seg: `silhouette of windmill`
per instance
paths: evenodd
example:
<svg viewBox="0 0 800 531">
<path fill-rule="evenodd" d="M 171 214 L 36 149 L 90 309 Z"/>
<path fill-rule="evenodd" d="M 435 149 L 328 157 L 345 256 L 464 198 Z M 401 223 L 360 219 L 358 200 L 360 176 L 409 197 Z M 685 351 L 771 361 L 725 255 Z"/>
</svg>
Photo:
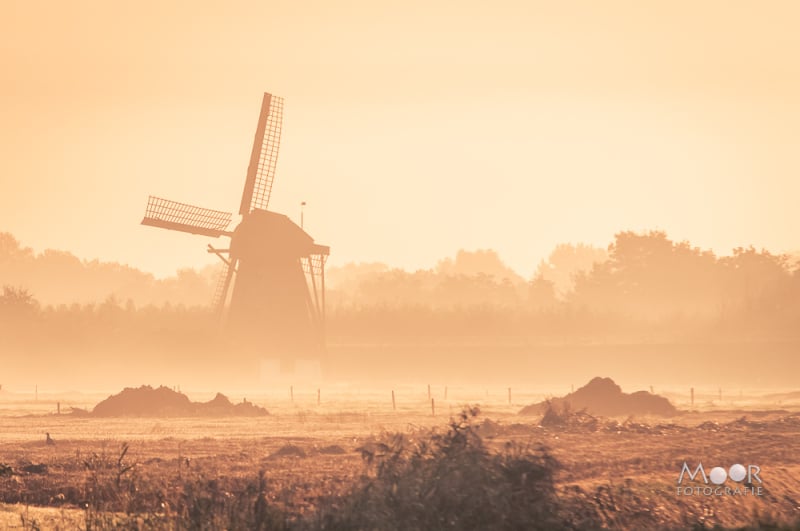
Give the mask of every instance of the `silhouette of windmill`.
<svg viewBox="0 0 800 531">
<path fill-rule="evenodd" d="M 150 196 L 142 224 L 217 238 L 224 236 L 231 237 L 228 249 L 217 249 L 208 244 L 208 252 L 218 255 L 224 263 L 224 270 L 218 282 L 213 304 L 231 336 L 238 345 L 263 357 L 279 358 L 284 365 L 298 359 L 318 358 L 324 345 L 325 293 L 324 267 L 330 247 L 316 244 L 311 236 L 286 216 L 267 210 L 272 189 L 280 142 L 283 108 L 283 98 L 264 93 L 239 211 L 241 221 L 232 232 L 228 230 L 233 213 L 208 209 Z"/>
</svg>

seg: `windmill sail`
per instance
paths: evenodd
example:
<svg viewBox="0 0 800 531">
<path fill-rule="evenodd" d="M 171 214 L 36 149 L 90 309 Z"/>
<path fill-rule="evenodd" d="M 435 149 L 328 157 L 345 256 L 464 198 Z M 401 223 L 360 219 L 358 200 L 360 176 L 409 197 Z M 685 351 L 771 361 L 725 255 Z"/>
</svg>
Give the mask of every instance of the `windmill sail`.
<svg viewBox="0 0 800 531">
<path fill-rule="evenodd" d="M 229 234 L 226 230 L 232 219 L 232 213 L 214 210 L 177 202 L 153 196 L 149 196 L 145 214 L 141 224 L 185 232 L 216 237 Z"/>
<path fill-rule="evenodd" d="M 225 262 L 223 269 L 218 279 L 212 304 L 213 309 L 219 317 L 222 317 L 233 275 L 235 273 L 236 261 L 232 262 Z"/>
<path fill-rule="evenodd" d="M 249 164 L 239 213 L 244 216 L 256 209 L 266 210 L 269 202 L 279 150 L 283 109 L 283 98 L 265 93 L 263 99 Z"/>
</svg>

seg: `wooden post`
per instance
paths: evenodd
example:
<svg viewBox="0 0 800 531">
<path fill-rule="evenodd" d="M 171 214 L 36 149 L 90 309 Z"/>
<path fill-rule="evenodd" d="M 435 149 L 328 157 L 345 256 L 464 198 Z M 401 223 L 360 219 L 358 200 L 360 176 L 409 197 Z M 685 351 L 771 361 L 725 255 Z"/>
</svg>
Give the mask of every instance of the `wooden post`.
<svg viewBox="0 0 800 531">
<path fill-rule="evenodd" d="M 694 405 L 694 390 L 693 386 L 690 390 L 690 401 L 692 408 Z"/>
<path fill-rule="evenodd" d="M 393 389 L 391 393 L 392 397 L 392 402 L 393 410 L 396 411 L 396 410 L 395 391 Z"/>
<path fill-rule="evenodd" d="M 427 389 L 428 398 L 431 399 L 431 391 L 430 384 L 428 384 Z"/>
<path fill-rule="evenodd" d="M 431 406 L 432 416 L 435 416 L 435 402 L 433 398 L 431 398 Z"/>
<path fill-rule="evenodd" d="M 60 402 L 57 402 L 57 414 L 60 415 Z"/>
<path fill-rule="evenodd" d="M 510 405 L 512 401 L 511 396 L 511 387 L 509 387 L 508 390 L 508 401 L 509 405 Z"/>
<path fill-rule="evenodd" d="M 317 405 L 319 406 L 321 402 L 321 391 L 318 387 L 317 398 Z"/>
<path fill-rule="evenodd" d="M 654 394 L 654 389 L 652 385 L 650 387 L 650 393 L 653 394 Z"/>
</svg>

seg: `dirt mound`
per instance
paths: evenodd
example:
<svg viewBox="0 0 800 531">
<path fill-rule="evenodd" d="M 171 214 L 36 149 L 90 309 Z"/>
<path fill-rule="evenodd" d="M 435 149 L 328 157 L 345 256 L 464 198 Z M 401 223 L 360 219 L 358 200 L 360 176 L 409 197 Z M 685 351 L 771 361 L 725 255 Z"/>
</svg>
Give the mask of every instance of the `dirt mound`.
<svg viewBox="0 0 800 531">
<path fill-rule="evenodd" d="M 345 449 L 338 445 L 329 445 L 319 449 L 319 454 L 336 455 L 341 455 L 347 453 Z"/>
<path fill-rule="evenodd" d="M 550 399 L 550 404 L 561 411 L 566 407 L 573 411 L 586 410 L 589 414 L 604 416 L 656 415 L 663 416 L 672 416 L 677 414 L 677 410 L 666 398 L 643 391 L 635 392 L 630 394 L 622 392 L 621 388 L 610 378 L 595 377 L 586 385 L 563 397 Z M 519 412 L 524 415 L 536 415 L 545 414 L 547 401 L 527 406 Z"/>
<path fill-rule="evenodd" d="M 218 393 L 215 398 L 208 402 L 193 402 L 185 395 L 163 386 L 155 389 L 149 386 L 144 386 L 137 388 L 126 388 L 117 395 L 113 395 L 96 405 L 90 415 L 101 417 L 128 416 L 140 416 L 144 417 L 157 416 L 260 416 L 268 414 L 267 410 L 244 400 L 241 404 L 234 404 L 222 394 Z"/>
<path fill-rule="evenodd" d="M 502 426 L 498 423 L 489 419 L 485 419 L 480 425 L 476 426 L 477 432 L 482 436 L 487 438 L 491 438 L 495 437 L 500 434 L 504 431 Z"/>
<path fill-rule="evenodd" d="M 214 399 L 208 402 L 202 403 L 196 403 L 201 415 L 208 416 L 260 416 L 268 414 L 267 410 L 252 403 L 244 399 L 240 404 L 233 404 L 226 396 L 218 392 Z"/>
<path fill-rule="evenodd" d="M 274 452 L 269 456 L 270 458 L 285 457 L 292 457 L 305 458 L 307 455 L 305 451 L 300 447 L 292 444 L 288 444 L 283 446 Z"/>
<path fill-rule="evenodd" d="M 21 471 L 30 474 L 48 474 L 48 466 L 42 463 L 40 464 L 35 464 L 31 463 L 20 468 Z"/>
</svg>

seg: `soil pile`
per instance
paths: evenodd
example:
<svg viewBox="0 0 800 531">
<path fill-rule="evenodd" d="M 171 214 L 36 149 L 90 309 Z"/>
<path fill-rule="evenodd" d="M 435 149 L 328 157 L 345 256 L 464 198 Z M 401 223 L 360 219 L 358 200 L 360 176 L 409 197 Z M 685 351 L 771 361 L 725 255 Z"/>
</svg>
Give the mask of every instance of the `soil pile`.
<svg viewBox="0 0 800 531">
<path fill-rule="evenodd" d="M 589 414 L 603 416 L 657 415 L 662 416 L 672 416 L 677 414 L 677 410 L 666 398 L 643 391 L 635 392 L 630 394 L 622 392 L 621 388 L 610 378 L 595 377 L 586 385 L 563 397 L 554 398 L 549 401 L 553 408 L 560 410 L 567 408 L 573 411 L 586 410 Z M 547 409 L 547 401 L 527 406 L 519 412 L 524 415 L 537 415 L 544 414 Z"/>
<path fill-rule="evenodd" d="M 270 458 L 285 457 L 292 457 L 303 458 L 307 457 L 305 450 L 298 446 L 290 444 L 287 444 L 282 447 L 274 452 L 269 456 Z"/>
<path fill-rule="evenodd" d="M 163 386 L 155 389 L 149 386 L 144 386 L 137 388 L 126 388 L 119 394 L 113 395 L 96 405 L 90 415 L 100 417 L 129 416 L 139 416 L 143 417 L 156 416 L 172 417 L 183 416 L 261 416 L 268 414 L 267 410 L 245 400 L 241 403 L 234 404 L 222 394 L 218 393 L 215 398 L 208 402 L 193 402 L 185 395 Z"/>
</svg>

